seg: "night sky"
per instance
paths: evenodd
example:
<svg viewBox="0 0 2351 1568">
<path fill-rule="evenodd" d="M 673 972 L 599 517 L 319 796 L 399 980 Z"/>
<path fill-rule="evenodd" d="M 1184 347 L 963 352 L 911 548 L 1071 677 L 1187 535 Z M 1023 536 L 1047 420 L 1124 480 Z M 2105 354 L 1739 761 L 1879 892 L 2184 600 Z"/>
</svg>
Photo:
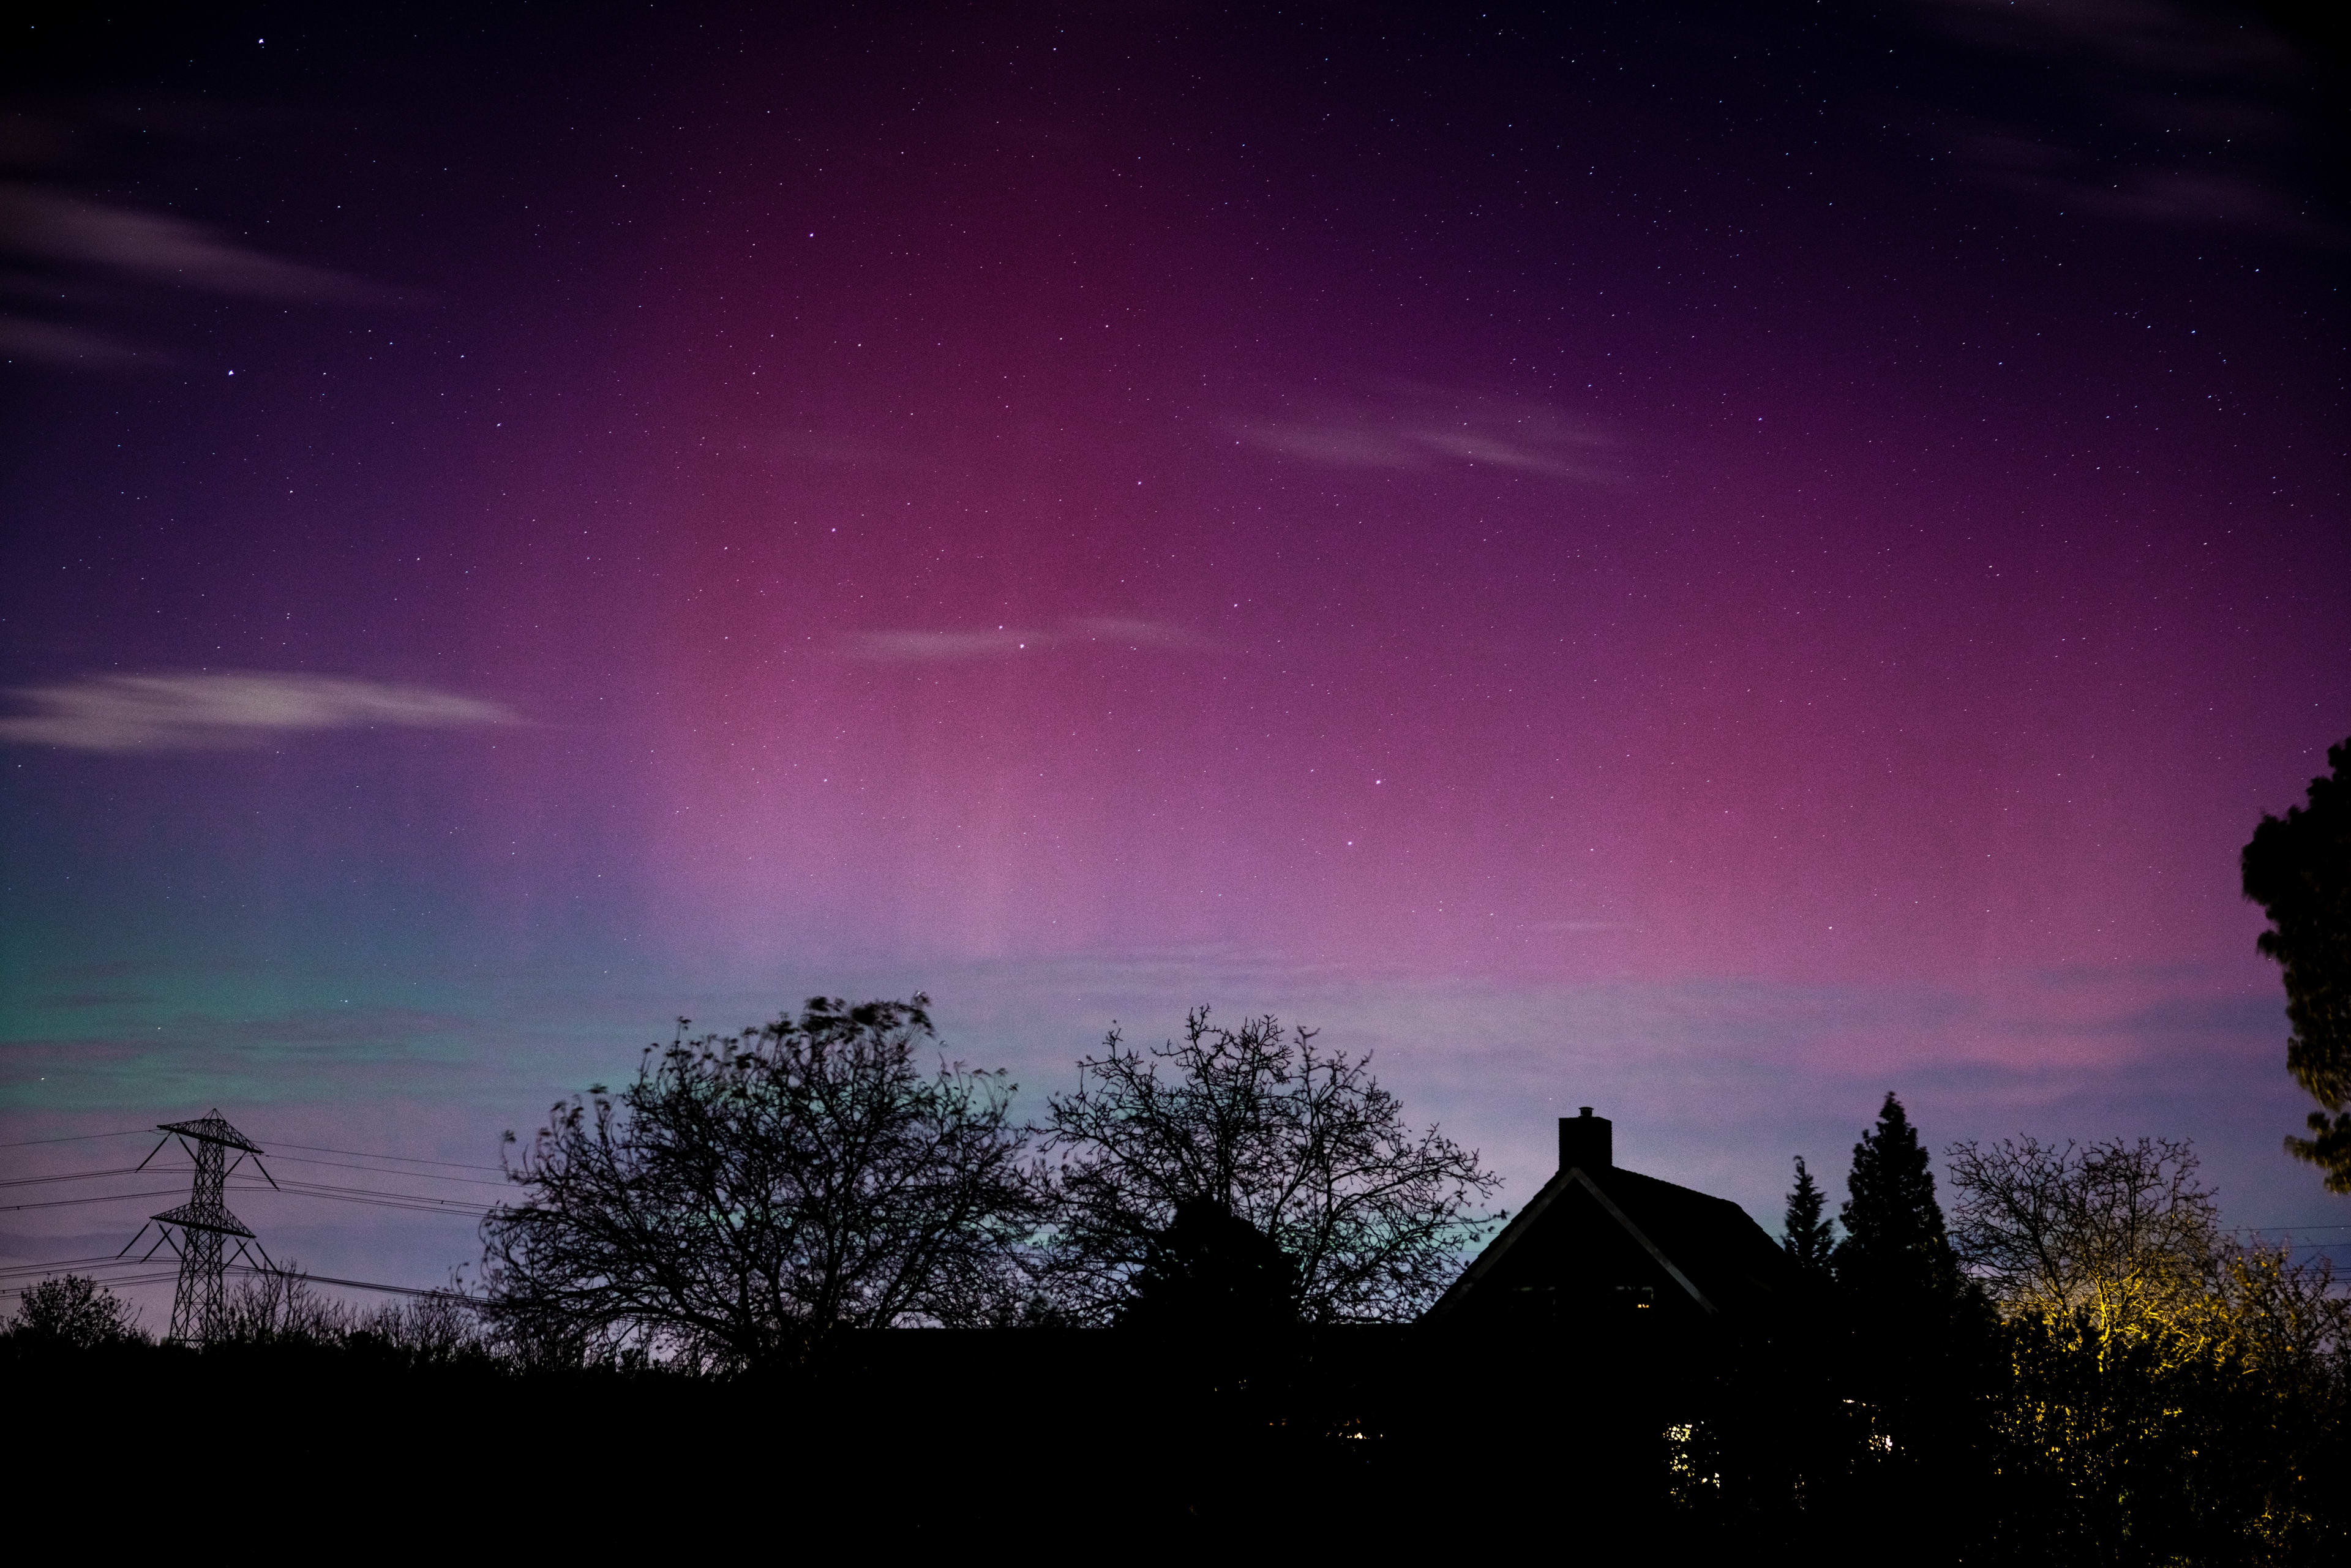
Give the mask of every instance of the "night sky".
<svg viewBox="0 0 2351 1568">
<path fill-rule="evenodd" d="M 2313 1228 L 2351 1218 L 2278 1148 L 2307 1107 L 2283 1071 L 2283 995 L 2238 888 L 2237 851 L 2351 733 L 2351 529 L 2346 529 L 2345 70 L 2333 41 L 2238 10 L 2105 4 L 1467 7 L 407 6 L 356 20 L 305 8 L 134 23 L 56 10 L 9 40 L 0 131 L 0 1140 L 119 1131 L 219 1109 L 257 1142 L 487 1164 L 559 1094 L 625 1076 L 676 1015 L 731 1028 L 810 996 L 930 993 L 951 1056 L 1012 1068 L 1031 1105 L 1114 1020 L 1157 1039 L 1195 1002 L 1313 1024 L 1504 1172 L 1513 1208 L 1552 1168 L 1552 1117 L 1597 1105 L 1626 1165 L 1739 1199 L 1774 1230 L 1796 1153 L 1841 1192 L 1848 1149 L 1892 1088 L 1936 1147 L 1962 1137 L 2192 1136 L 2233 1225 Z M 233 1194 L 274 1254 L 353 1277 L 433 1285 L 478 1249 L 463 1218 Z M 0 1213 L 0 1261 L 110 1253 L 160 1199 Z M 8 1147 L 12 1176 L 128 1166 L 147 1145 L 129 1138 Z M 477 1201 L 494 1189 L 328 1174 L 295 1174 Z"/>
</svg>

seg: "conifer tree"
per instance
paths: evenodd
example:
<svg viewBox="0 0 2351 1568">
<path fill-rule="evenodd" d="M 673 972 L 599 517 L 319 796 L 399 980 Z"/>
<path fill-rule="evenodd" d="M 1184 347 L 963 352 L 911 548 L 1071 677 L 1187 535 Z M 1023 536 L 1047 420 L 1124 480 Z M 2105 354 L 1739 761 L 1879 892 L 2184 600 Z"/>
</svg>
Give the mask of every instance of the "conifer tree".
<svg viewBox="0 0 2351 1568">
<path fill-rule="evenodd" d="M 1825 1195 L 1810 1174 L 1803 1157 L 1795 1156 L 1796 1184 L 1788 1196 L 1783 1228 L 1783 1247 L 1802 1271 L 1809 1276 L 1819 1278 L 1828 1275 L 1834 1249 L 1834 1222 L 1824 1216 Z"/>
<path fill-rule="evenodd" d="M 1876 1126 L 1855 1145 L 1848 1186 L 1850 1196 L 1838 1215 L 1847 1237 L 1834 1251 L 1837 1279 L 1864 1296 L 1907 1304 L 1955 1299 L 1961 1290 L 1960 1277 L 1936 1194 L 1928 1156 L 1896 1095 L 1887 1092 Z"/>
<path fill-rule="evenodd" d="M 1877 1411 L 1885 1433 L 1922 1477 L 1967 1462 L 1972 1442 L 1971 1394 L 1990 1373 L 1992 1318 L 1981 1293 L 1962 1271 L 1948 1236 L 1927 1151 L 1896 1096 L 1887 1093 L 1875 1126 L 1855 1145 L 1848 1181 L 1850 1196 L 1838 1215 L 1846 1235 L 1832 1254 L 1843 1317 L 1852 1334 L 1844 1348 L 1854 1396 Z"/>
</svg>

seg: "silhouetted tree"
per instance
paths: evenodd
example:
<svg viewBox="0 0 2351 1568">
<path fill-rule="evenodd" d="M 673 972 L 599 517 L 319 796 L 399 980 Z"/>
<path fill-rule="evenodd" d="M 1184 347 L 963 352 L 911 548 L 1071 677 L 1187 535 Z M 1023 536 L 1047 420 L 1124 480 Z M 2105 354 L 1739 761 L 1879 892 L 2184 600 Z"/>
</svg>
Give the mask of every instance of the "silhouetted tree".
<svg viewBox="0 0 2351 1568">
<path fill-rule="evenodd" d="M 81 1351 L 144 1338 L 136 1326 L 136 1310 L 89 1277 L 68 1274 L 27 1287 L 8 1329 L 23 1340 Z"/>
<path fill-rule="evenodd" d="M 1151 1239 L 1118 1320 L 1124 1326 L 1208 1335 L 1262 1336 L 1297 1326 L 1301 1317 L 1298 1268 L 1272 1239 L 1213 1199 L 1202 1197 L 1179 1202 L 1172 1223 Z"/>
<path fill-rule="evenodd" d="M 1273 1017 L 1247 1019 L 1237 1030 L 1212 1026 L 1205 1007 L 1188 1014 L 1183 1040 L 1136 1052 L 1113 1028 L 1100 1055 L 1081 1061 L 1078 1090 L 1050 1097 L 1040 1130 L 1050 1158 L 1041 1175 L 1051 1207 L 1041 1276 L 1061 1308 L 1082 1322 L 1115 1320 L 1183 1216 L 1186 1203 L 1204 1200 L 1271 1241 L 1296 1267 L 1298 1312 L 1308 1322 L 1406 1320 L 1417 1314 L 1458 1272 L 1460 1253 L 1495 1218 L 1480 1208 L 1499 1180 L 1437 1131 L 1407 1128 L 1398 1102 L 1370 1075 L 1367 1059 L 1316 1050 L 1311 1030 L 1284 1031 Z"/>
<path fill-rule="evenodd" d="M 928 1078 L 915 1069 L 915 1045 L 935 1039 L 924 996 L 906 1002 L 811 998 L 801 1014 L 735 1035 L 683 1040 L 647 1052 L 635 1082 L 616 1097 L 601 1087 L 560 1105 L 510 1174 L 528 1193 L 485 1221 L 487 1303 L 507 1336 L 563 1348 L 563 1354 L 631 1352 L 724 1368 L 789 1360 L 832 1328 L 972 1323 L 996 1317 L 1018 1291 L 1017 1248 L 1031 1228 L 1036 1207 L 1020 1166 L 1023 1134 L 1007 1120 L 1011 1087 L 1001 1074 L 944 1065 Z"/>
<path fill-rule="evenodd" d="M 1798 1156 L 1793 1159 L 1797 1181 L 1788 1196 L 1783 1223 L 1783 1248 L 1806 1275 L 1816 1279 L 1828 1277 L 1834 1248 L 1834 1223 L 1824 1215 L 1825 1195 L 1809 1173 L 1804 1158 Z"/>
<path fill-rule="evenodd" d="M 1963 1291 L 1960 1273 L 1949 1240 L 1927 1153 L 1896 1095 L 1887 1092 L 1876 1124 L 1854 1148 L 1847 1198 L 1838 1215 L 1847 1237 L 1834 1249 L 1834 1264 L 1839 1281 L 1860 1297 L 1898 1311 L 1954 1299 Z"/>
<path fill-rule="evenodd" d="M 2273 926 L 2258 937 L 2258 951 L 2280 963 L 2287 998 L 2289 1071 L 2324 1109 L 2307 1115 L 2308 1138 L 2286 1136 L 2287 1152 L 2321 1168 L 2327 1190 L 2351 1194 L 2351 739 L 2328 749 L 2330 774 L 2311 779 L 2306 807 L 2290 807 L 2283 819 L 2264 814 L 2240 860 L 2244 895 L 2262 905 Z"/>
<path fill-rule="evenodd" d="M 1982 1396 L 1997 1383 L 1996 1321 L 1952 1255 L 1927 1152 L 1897 1096 L 1888 1092 L 1875 1124 L 1855 1146 L 1840 1221 L 1846 1234 L 1832 1254 L 1836 1284 L 1832 1375 L 1861 1447 L 1852 1468 L 1837 1484 L 1858 1540 L 1907 1528 L 1922 1510 L 1948 1507 L 1949 1500 L 1993 1485 Z M 1945 1543 L 1965 1559 L 1964 1537 Z M 1963 1532 L 1976 1521 L 1964 1517 L 1953 1528 Z"/>
<path fill-rule="evenodd" d="M 239 1282 L 227 1295 L 214 1343 L 236 1344 L 299 1344 L 332 1347 L 343 1343 L 361 1317 L 348 1302 L 316 1293 L 301 1266 L 289 1260 L 284 1268 L 262 1270 Z"/>
</svg>

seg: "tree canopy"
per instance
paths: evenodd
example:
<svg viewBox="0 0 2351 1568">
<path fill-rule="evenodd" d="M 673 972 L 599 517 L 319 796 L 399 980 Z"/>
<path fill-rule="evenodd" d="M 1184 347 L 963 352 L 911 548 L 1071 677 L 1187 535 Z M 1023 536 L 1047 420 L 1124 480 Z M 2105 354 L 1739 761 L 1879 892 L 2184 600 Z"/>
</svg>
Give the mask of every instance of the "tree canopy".
<svg viewBox="0 0 2351 1568">
<path fill-rule="evenodd" d="M 1277 1334 L 1298 1324 L 1301 1317 L 1297 1265 L 1271 1239 L 1211 1198 L 1196 1197 L 1178 1202 L 1172 1224 L 1151 1239 L 1118 1320 L 1123 1326 L 1226 1337 Z"/>
<path fill-rule="evenodd" d="M 135 1310 L 97 1281 L 86 1276 L 68 1273 L 56 1279 L 44 1280 L 26 1289 L 8 1331 L 27 1339 L 68 1349 L 84 1350 L 143 1339 L 137 1327 Z"/>
<path fill-rule="evenodd" d="M 1052 1298 L 1079 1321 L 1111 1322 L 1166 1261 L 1169 1248 L 1215 1209 L 1269 1239 L 1295 1266 L 1297 1312 L 1304 1322 L 1402 1321 L 1416 1315 L 1454 1277 L 1463 1250 L 1495 1218 L 1481 1207 L 1499 1179 L 1437 1130 L 1407 1127 L 1398 1101 L 1369 1073 L 1369 1060 L 1316 1048 L 1312 1030 L 1284 1030 L 1273 1016 L 1246 1019 L 1238 1030 L 1215 1026 L 1206 1007 L 1188 1014 L 1182 1040 L 1138 1052 L 1112 1029 L 1100 1054 L 1081 1061 L 1078 1089 L 1050 1097 L 1041 1126 L 1050 1218 L 1042 1272 Z"/>
<path fill-rule="evenodd" d="M 2258 951 L 2281 964 L 2291 1030 L 2286 1064 L 2296 1081 L 2324 1109 L 2307 1115 L 2308 1137 L 2286 1136 L 2287 1152 L 2321 1168 L 2328 1190 L 2351 1194 L 2351 738 L 2328 749 L 2329 774 L 2310 780 L 2306 806 L 2290 807 L 2283 818 L 2264 814 L 2240 859 L 2244 895 L 2262 907 L 2273 927 L 2258 937 Z"/>
<path fill-rule="evenodd" d="M 508 1333 L 559 1345 L 643 1353 L 726 1368 L 787 1360 L 835 1327 L 976 1323 L 1001 1314 L 1018 1292 L 1017 1249 L 1033 1225 L 1034 1207 L 1020 1165 L 1021 1132 L 1008 1120 L 1011 1087 L 1000 1074 L 943 1064 L 929 1077 L 916 1069 L 915 1049 L 935 1040 L 925 996 L 904 1002 L 812 998 L 801 1012 L 756 1029 L 649 1047 L 633 1084 L 559 1103 L 509 1174 L 527 1194 L 484 1222 L 489 1303 Z"/>
</svg>

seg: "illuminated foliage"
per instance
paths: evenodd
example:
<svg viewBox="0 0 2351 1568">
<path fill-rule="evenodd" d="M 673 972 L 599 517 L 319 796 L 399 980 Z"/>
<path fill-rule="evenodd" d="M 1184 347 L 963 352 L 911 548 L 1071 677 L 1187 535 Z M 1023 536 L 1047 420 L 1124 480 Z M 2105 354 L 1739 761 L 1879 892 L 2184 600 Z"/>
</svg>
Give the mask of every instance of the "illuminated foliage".
<svg viewBox="0 0 2351 1568">
<path fill-rule="evenodd" d="M 1955 1197 L 1951 1234 L 1959 1255 L 2008 1318 L 2009 1376 L 1992 1403 L 1995 1441 L 2014 1518 L 2030 1522 L 2034 1554 L 2069 1562 L 2258 1562 L 2305 1560 L 2336 1527 L 2325 1468 L 2342 1464 L 2351 1312 L 2325 1259 L 2296 1260 L 2285 1247 L 2240 1246 L 2228 1239 L 2189 1144 L 2158 1139 L 2053 1145 L 2030 1138 L 1947 1150 Z"/>
<path fill-rule="evenodd" d="M 2202 1332 L 2222 1244 L 2215 1201 L 2196 1179 L 2197 1159 L 2189 1144 L 2163 1140 L 2053 1145 L 2028 1137 L 1986 1145 L 1969 1141 L 1946 1151 L 1955 1194 L 1954 1239 L 1958 1256 L 2005 1312 L 2052 1320 L 2083 1313 L 2101 1354 L 2118 1343 L 2161 1339 L 2191 1343 Z"/>
</svg>

